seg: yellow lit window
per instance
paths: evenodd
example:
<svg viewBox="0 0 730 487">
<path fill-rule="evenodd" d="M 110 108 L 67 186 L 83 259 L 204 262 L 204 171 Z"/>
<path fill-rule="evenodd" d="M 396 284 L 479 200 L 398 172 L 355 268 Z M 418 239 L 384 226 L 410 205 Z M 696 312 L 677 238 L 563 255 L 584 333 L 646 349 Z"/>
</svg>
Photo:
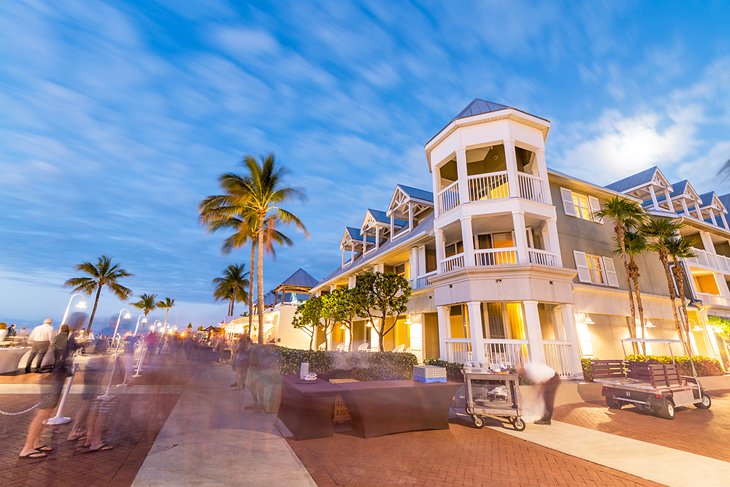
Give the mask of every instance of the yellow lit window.
<svg viewBox="0 0 730 487">
<path fill-rule="evenodd" d="M 585 195 L 573 192 L 572 195 L 573 203 L 575 208 L 576 216 L 585 220 L 593 220 L 592 212 L 590 206 L 588 197 Z"/>
<path fill-rule="evenodd" d="M 603 270 L 602 257 L 586 254 L 586 258 L 591 278 L 591 282 L 598 284 L 605 284 L 605 279 Z"/>
</svg>

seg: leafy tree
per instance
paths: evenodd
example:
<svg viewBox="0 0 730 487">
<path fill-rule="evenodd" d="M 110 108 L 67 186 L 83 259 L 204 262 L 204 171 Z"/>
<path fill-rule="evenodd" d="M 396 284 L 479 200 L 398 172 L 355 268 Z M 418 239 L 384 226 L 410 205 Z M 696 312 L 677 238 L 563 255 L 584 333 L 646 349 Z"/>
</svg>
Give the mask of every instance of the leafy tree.
<svg viewBox="0 0 730 487">
<path fill-rule="evenodd" d="M 407 309 L 407 304 L 412 291 L 409 282 L 404 277 L 391 273 L 367 272 L 357 276 L 357 283 L 352 292 L 352 300 L 356 315 L 363 317 L 367 316 L 378 336 L 379 350 L 384 352 L 384 336 L 393 330 L 399 318 Z"/>
<path fill-rule="evenodd" d="M 348 350 L 352 351 L 352 339 L 353 323 L 356 316 L 354 303 L 353 302 L 352 293 L 350 289 L 336 289 L 330 293 L 322 296 L 323 302 L 323 314 L 331 318 L 335 327 L 338 322 L 349 331 L 350 339 L 348 345 Z"/>
<path fill-rule="evenodd" d="M 163 300 L 158 301 L 156 306 L 159 308 L 165 309 L 164 325 L 162 326 L 166 326 L 170 309 L 174 306 L 175 300 L 166 296 Z"/>
<path fill-rule="evenodd" d="M 629 332 L 631 337 L 635 337 L 636 310 L 634 300 L 632 286 L 632 281 L 630 277 L 629 260 L 626 245 L 626 232 L 638 227 L 646 218 L 645 212 L 639 204 L 619 196 L 614 196 L 605 202 L 601 210 L 596 216 L 600 218 L 610 218 L 613 222 L 613 228 L 618 248 L 618 254 L 620 255 L 626 275 L 627 295 L 629 301 L 630 317 L 630 321 Z M 642 328 L 645 325 L 642 319 Z"/>
<path fill-rule="evenodd" d="M 640 231 L 646 236 L 648 243 L 648 248 L 657 254 L 664 270 L 676 329 L 679 337 L 682 341 L 687 355 L 691 355 L 691 350 L 685 336 L 677 311 L 676 300 L 677 296 L 675 288 L 673 275 L 669 265 L 670 253 L 669 245 L 672 239 L 676 237 L 681 225 L 678 221 L 660 217 L 652 217 L 643 224 Z"/>
<path fill-rule="evenodd" d="M 245 271 L 245 264 L 230 264 L 224 271 L 223 276 L 212 279 L 215 286 L 214 293 L 214 297 L 216 301 L 225 300 L 229 301 L 227 315 L 233 317 L 235 302 L 244 302 L 248 300 L 248 294 L 245 288 L 249 286 L 249 279 L 246 277 L 249 273 Z"/>
<path fill-rule="evenodd" d="M 322 316 L 322 309 L 323 305 L 321 297 L 312 297 L 298 306 L 292 321 L 292 326 L 306 333 L 310 338 L 309 350 L 312 350 L 313 342 L 317 328 L 321 324 Z"/>
<path fill-rule="evenodd" d="M 64 284 L 64 286 L 72 287 L 74 292 L 80 292 L 89 295 L 96 292 L 94 304 L 87 328 L 87 333 L 91 331 L 102 289 L 106 285 L 121 301 L 126 301 L 132 293 L 132 290 L 121 285 L 118 281 L 126 277 L 131 277 L 132 274 L 123 269 L 117 264 L 112 263 L 112 258 L 104 255 L 98 258 L 96 263 L 86 262 L 79 264 L 75 266 L 76 270 L 88 274 L 88 276 L 75 277 L 67 280 Z"/>
<path fill-rule="evenodd" d="M 143 311 L 144 317 L 146 322 L 148 314 L 152 311 L 157 307 L 157 301 L 156 303 L 157 295 L 155 294 L 148 294 L 144 293 L 139 296 L 139 300 L 131 305 Z M 143 331 L 144 329 L 144 322 L 143 324 Z"/>
</svg>

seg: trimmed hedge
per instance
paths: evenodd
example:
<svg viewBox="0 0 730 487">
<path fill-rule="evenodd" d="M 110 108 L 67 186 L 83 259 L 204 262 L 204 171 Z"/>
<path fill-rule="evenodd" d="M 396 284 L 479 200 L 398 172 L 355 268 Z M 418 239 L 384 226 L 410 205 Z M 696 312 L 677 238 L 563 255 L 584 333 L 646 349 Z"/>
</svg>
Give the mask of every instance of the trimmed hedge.
<svg viewBox="0 0 730 487">
<path fill-rule="evenodd" d="M 712 358 L 701 356 L 692 356 L 698 376 L 718 376 L 724 374 L 719 361 Z M 651 361 L 668 364 L 672 363 L 672 356 L 661 356 L 651 355 L 647 356 L 641 355 L 627 355 L 626 360 L 630 361 L 643 362 Z M 694 374 L 688 356 L 675 356 L 675 361 L 678 366 L 680 374 L 690 376 Z M 588 382 L 593 382 L 593 377 L 591 359 L 583 358 L 581 360 L 584 375 L 584 379 Z"/>
<path fill-rule="evenodd" d="M 447 372 L 447 379 L 454 381 L 463 381 L 464 377 L 462 372 L 464 367 L 463 364 L 450 362 L 441 359 L 435 358 L 425 359 L 424 364 L 426 365 L 430 365 L 434 366 L 445 367 Z"/>
<path fill-rule="evenodd" d="M 413 366 L 417 365 L 418 361 L 416 356 L 410 353 L 378 352 L 355 352 L 352 357 L 352 370 L 354 379 L 362 381 L 388 380 L 409 379 L 413 379 Z"/>
</svg>

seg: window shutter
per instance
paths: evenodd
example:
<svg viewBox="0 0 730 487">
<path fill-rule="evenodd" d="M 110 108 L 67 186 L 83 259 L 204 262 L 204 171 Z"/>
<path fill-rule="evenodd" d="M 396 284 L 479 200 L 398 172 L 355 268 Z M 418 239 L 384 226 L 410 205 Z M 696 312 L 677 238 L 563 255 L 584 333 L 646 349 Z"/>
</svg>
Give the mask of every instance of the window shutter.
<svg viewBox="0 0 730 487">
<path fill-rule="evenodd" d="M 591 282 L 590 274 L 586 257 L 586 253 L 579 251 L 574 251 L 574 257 L 578 274 L 578 278 L 579 282 Z"/>
<path fill-rule="evenodd" d="M 572 191 L 565 188 L 561 188 L 561 198 L 563 203 L 564 211 L 566 215 L 576 217 L 577 215 L 573 201 L 572 196 Z"/>
<path fill-rule="evenodd" d="M 600 203 L 598 199 L 592 196 L 589 196 L 589 202 L 591 210 L 593 217 L 593 221 L 599 223 L 603 223 L 603 218 L 597 217 L 596 214 L 601 211 Z"/>
<path fill-rule="evenodd" d="M 615 287 L 619 287 L 618 279 L 613 259 L 610 257 L 603 256 L 602 258 L 604 266 L 606 281 L 609 286 Z"/>
</svg>

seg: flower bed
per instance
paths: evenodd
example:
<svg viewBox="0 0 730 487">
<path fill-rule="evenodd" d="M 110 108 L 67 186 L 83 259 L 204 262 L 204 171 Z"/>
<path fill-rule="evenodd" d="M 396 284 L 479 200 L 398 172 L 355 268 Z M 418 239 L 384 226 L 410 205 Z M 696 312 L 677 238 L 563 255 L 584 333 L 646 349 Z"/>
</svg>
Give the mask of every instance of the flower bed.
<svg viewBox="0 0 730 487">
<path fill-rule="evenodd" d="M 698 376 L 719 376 L 724 374 L 719 361 L 712 358 L 701 356 L 692 356 Z M 671 356 L 661 356 L 651 355 L 647 356 L 641 355 L 628 355 L 625 359 L 629 361 L 646 362 L 652 361 L 662 363 L 671 364 L 672 360 Z M 674 356 L 675 361 L 678 366 L 680 374 L 690 376 L 694 374 L 688 356 Z M 586 358 L 582 358 L 581 362 L 583 369 L 584 379 L 589 382 L 593 381 L 591 359 Z"/>
</svg>

